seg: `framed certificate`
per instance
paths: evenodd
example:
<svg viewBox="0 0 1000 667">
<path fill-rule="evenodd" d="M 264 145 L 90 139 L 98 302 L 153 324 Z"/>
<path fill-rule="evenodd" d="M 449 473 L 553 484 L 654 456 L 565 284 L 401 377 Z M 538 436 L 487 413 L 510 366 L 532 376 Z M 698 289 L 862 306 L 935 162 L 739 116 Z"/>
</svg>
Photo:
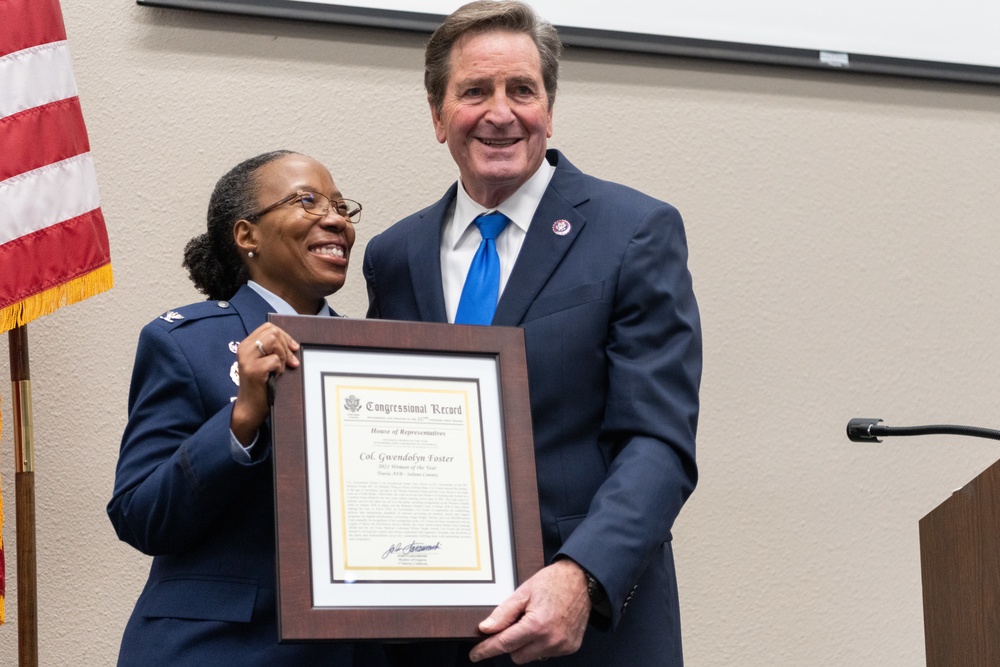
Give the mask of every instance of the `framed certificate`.
<svg viewBox="0 0 1000 667">
<path fill-rule="evenodd" d="M 300 343 L 300 366 L 277 377 L 272 415 L 276 505 L 279 634 L 281 640 L 478 638 L 478 623 L 543 565 L 523 332 L 516 328 L 270 315 L 270 319 Z"/>
</svg>

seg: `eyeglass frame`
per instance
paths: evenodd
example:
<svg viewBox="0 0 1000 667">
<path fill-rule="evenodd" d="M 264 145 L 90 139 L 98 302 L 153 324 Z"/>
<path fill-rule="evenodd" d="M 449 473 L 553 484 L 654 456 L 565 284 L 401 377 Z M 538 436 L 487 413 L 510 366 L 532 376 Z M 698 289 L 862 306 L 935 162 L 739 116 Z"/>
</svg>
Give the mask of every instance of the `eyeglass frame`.
<svg viewBox="0 0 1000 667">
<path fill-rule="evenodd" d="M 287 203 L 299 198 L 298 202 L 306 213 L 321 218 L 328 214 L 334 206 L 335 202 L 349 202 L 357 206 L 357 214 L 359 219 L 353 222 L 350 217 L 342 216 L 348 222 L 352 224 L 358 224 L 363 207 L 361 203 L 355 200 L 346 198 L 341 198 L 333 199 L 321 193 L 305 190 L 299 190 L 294 193 L 257 212 L 246 217 L 247 221 L 254 222 L 265 214 L 270 212 Z M 302 199 L 305 195 L 320 196 L 326 198 L 330 203 L 330 207 L 323 213 L 318 214 L 308 210 L 302 203 Z"/>
</svg>

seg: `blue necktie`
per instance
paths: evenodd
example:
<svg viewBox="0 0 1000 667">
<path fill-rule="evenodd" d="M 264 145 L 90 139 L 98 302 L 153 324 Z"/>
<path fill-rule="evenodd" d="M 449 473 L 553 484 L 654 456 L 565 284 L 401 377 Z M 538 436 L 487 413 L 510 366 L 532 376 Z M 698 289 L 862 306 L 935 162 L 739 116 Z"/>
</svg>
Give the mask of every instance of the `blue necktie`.
<svg viewBox="0 0 1000 667">
<path fill-rule="evenodd" d="M 498 212 L 480 215 L 474 222 L 479 229 L 482 239 L 470 266 L 460 299 L 455 318 L 456 324 L 470 324 L 489 325 L 492 321 L 497 305 L 500 281 L 500 262 L 495 242 L 496 237 L 503 231 L 510 221 L 506 216 Z"/>
</svg>

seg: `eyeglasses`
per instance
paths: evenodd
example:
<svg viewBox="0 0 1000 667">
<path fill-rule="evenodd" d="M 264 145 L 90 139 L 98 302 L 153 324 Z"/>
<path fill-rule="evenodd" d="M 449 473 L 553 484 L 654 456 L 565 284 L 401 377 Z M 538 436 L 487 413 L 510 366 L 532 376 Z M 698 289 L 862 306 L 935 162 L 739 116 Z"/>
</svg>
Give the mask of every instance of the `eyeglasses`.
<svg viewBox="0 0 1000 667">
<path fill-rule="evenodd" d="M 298 191 L 251 215 L 247 219 L 253 221 L 267 213 L 289 202 L 297 200 L 305 211 L 318 217 L 327 216 L 332 205 L 338 215 L 355 224 L 359 222 L 362 206 L 359 202 L 348 199 L 342 199 L 332 200 L 323 194 L 305 191 Z"/>
</svg>

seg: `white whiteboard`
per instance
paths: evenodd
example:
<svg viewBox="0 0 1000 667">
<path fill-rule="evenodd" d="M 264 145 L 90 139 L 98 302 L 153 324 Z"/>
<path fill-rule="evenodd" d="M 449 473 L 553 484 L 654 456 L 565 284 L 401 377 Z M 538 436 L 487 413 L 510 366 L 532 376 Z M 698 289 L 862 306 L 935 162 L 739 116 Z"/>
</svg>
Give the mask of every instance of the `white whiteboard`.
<svg viewBox="0 0 1000 667">
<path fill-rule="evenodd" d="M 565 44 L 604 48 L 929 77 L 1000 83 L 1000 0 L 724 0 L 534 0 L 529 4 L 558 28 Z M 138 0 L 138 4 L 189 8 L 429 31 L 463 2 L 447 0 Z"/>
</svg>

